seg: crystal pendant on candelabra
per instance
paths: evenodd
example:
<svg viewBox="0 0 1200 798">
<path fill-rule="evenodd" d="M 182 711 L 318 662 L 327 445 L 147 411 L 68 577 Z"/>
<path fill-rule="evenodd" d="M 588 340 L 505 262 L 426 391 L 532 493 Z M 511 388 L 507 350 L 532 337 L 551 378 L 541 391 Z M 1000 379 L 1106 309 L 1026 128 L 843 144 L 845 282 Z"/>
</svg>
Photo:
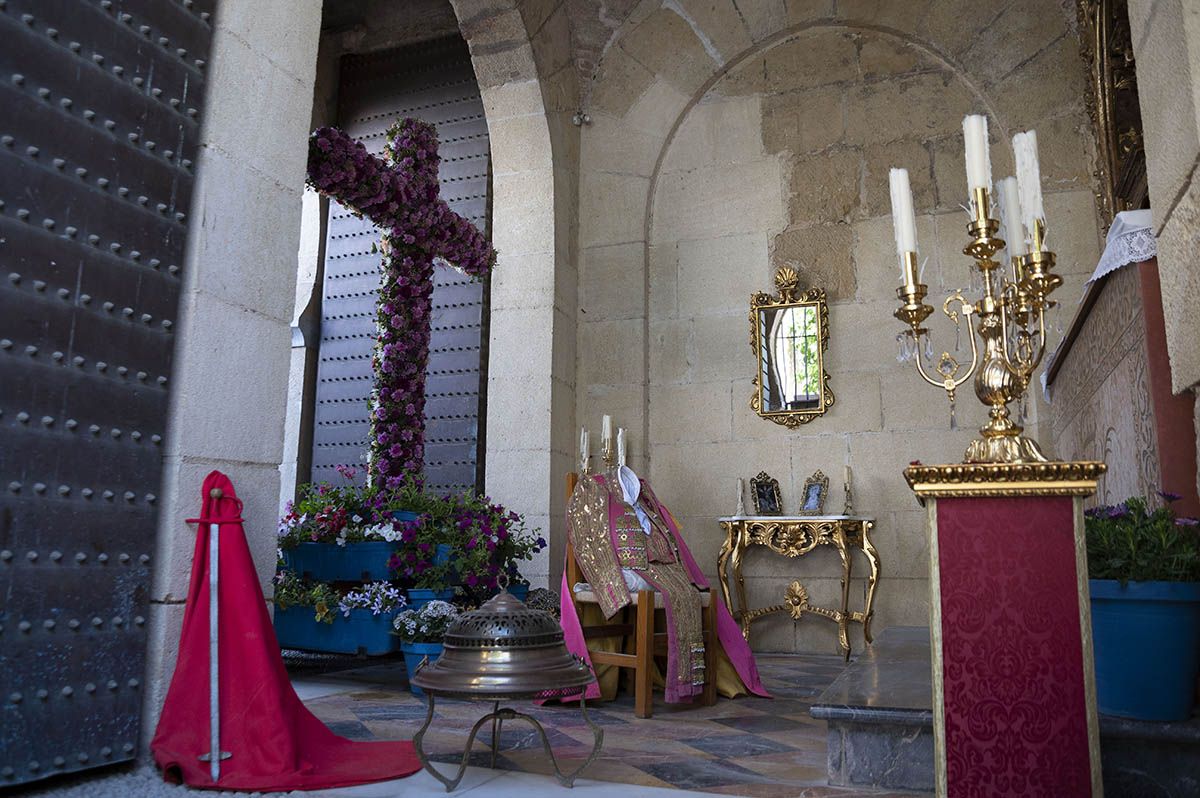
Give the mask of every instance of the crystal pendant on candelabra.
<svg viewBox="0 0 1200 798">
<path fill-rule="evenodd" d="M 924 338 L 924 353 L 926 360 L 931 360 L 933 357 L 933 353 L 932 340 L 930 336 L 926 335 Z"/>
<path fill-rule="evenodd" d="M 949 425 L 951 430 L 957 430 L 956 410 L 955 395 L 954 391 L 949 391 Z"/>
<path fill-rule="evenodd" d="M 897 361 L 901 363 L 910 362 L 913 358 L 917 351 L 917 346 L 910 331 L 904 331 L 897 334 L 898 350 Z"/>
</svg>

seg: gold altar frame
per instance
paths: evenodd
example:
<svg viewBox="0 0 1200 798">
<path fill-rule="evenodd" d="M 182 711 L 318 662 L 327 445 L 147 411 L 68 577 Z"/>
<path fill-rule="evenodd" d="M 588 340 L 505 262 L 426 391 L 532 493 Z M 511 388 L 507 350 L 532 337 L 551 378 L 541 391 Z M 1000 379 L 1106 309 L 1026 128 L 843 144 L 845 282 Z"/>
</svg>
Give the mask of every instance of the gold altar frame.
<svg viewBox="0 0 1200 798">
<path fill-rule="evenodd" d="M 948 793 L 944 687 L 940 551 L 938 544 L 937 502 L 941 498 L 978 497 L 1066 496 L 1073 498 L 1076 575 L 1089 749 L 1091 762 L 1091 795 L 1103 795 L 1099 730 L 1090 607 L 1088 600 L 1088 578 L 1086 544 L 1082 500 L 1095 492 L 1098 480 L 1107 470 L 1106 464 L 1098 461 L 1057 461 L 1025 464 L 976 464 L 914 465 L 905 469 L 904 476 L 920 503 L 926 507 L 929 534 L 932 707 L 934 715 L 935 796 L 945 798 Z"/>
</svg>

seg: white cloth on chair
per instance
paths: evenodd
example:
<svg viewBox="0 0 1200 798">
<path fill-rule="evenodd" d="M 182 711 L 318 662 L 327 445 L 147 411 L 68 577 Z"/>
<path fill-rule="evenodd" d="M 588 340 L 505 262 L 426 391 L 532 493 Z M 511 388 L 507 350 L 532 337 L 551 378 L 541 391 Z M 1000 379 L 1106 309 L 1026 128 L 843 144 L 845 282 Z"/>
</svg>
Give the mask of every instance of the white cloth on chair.
<svg viewBox="0 0 1200 798">
<path fill-rule="evenodd" d="M 628 568 L 621 568 L 622 574 L 627 587 L 632 592 L 636 592 L 642 590 L 654 590 L 655 588 L 645 580 L 643 576 L 638 572 Z M 573 592 L 577 593 L 586 592 L 591 592 L 591 586 L 585 582 L 580 582 L 573 585 Z"/>
</svg>

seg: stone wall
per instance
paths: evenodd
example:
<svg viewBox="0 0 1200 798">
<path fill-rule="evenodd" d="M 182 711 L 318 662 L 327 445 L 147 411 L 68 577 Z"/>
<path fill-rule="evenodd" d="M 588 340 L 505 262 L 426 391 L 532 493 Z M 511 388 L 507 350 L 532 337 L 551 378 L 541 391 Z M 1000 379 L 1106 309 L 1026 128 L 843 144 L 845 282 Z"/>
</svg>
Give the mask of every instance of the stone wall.
<svg viewBox="0 0 1200 798">
<path fill-rule="evenodd" d="M 1163 484 L 1151 386 L 1139 269 L 1142 264 L 1131 264 L 1111 274 L 1104 282 L 1099 295 L 1052 385 L 1054 449 L 1062 458 L 1104 460 L 1109 466 L 1089 504 L 1116 504 L 1132 496 L 1154 497 Z"/>
<path fill-rule="evenodd" d="M 1143 124 L 1150 198 L 1158 244 L 1162 297 L 1173 389 L 1200 391 L 1200 315 L 1195 310 L 1195 299 L 1200 293 L 1200 271 L 1195 268 L 1196 253 L 1200 245 L 1200 181 L 1195 173 L 1200 162 L 1200 6 L 1190 0 L 1130 0 L 1129 13 Z M 1200 414 L 1196 426 L 1198 451 L 1200 455 Z"/>
<path fill-rule="evenodd" d="M 1020 129 L 1038 129 L 1051 247 L 1058 252 L 1065 325 L 1100 249 L 1092 194 L 1090 127 L 1082 104 L 1086 78 L 1070 16 L 1056 5 L 1019 0 L 982 19 L 975 3 L 939 0 L 904 3 L 718 3 L 639 3 L 609 44 L 585 95 L 592 121 L 582 132 L 580 172 L 580 265 L 577 418 L 597 429 L 603 412 L 630 429 L 631 465 L 648 473 L 659 495 L 680 518 L 693 551 L 712 576 L 721 535 L 714 518 L 734 510 L 734 480 L 765 470 L 781 480 L 786 510 L 794 510 L 804 479 L 818 468 L 833 478 L 827 509 L 841 509 L 843 465 L 853 465 L 856 509 L 874 515 L 885 576 L 878 597 L 876 627 L 927 623 L 927 543 L 924 518 L 900 474 L 909 461 L 956 462 L 985 414 L 969 391 L 958 399 L 959 430 L 950 430 L 945 396 L 922 383 L 911 364 L 896 363 L 895 286 L 899 283 L 888 203 L 887 168 L 905 165 L 913 178 L 921 253 L 932 298 L 969 285 L 965 225 L 961 118 L 970 112 L 990 115 L 995 177 L 1012 173 L 1009 138 Z M 770 289 L 773 269 L 787 263 L 829 294 L 832 337 L 826 363 L 837 401 L 827 415 L 793 432 L 758 418 L 748 406 L 755 363 L 749 347 L 749 294 Z M 747 558 L 748 588 L 753 604 L 777 604 L 791 578 L 805 578 L 815 603 L 835 604 L 837 557 L 819 550 L 794 563 L 758 552 Z M 830 652 L 836 647 L 835 626 L 818 618 L 796 624 L 780 615 L 757 624 L 751 643 L 759 650 Z M 1028 408 L 1032 432 L 1050 447 L 1052 435 L 1039 399 Z M 934 324 L 940 348 L 953 348 L 954 334 L 945 318 Z"/>
<path fill-rule="evenodd" d="M 321 6 L 316 0 L 223 0 L 216 20 L 193 211 L 196 219 L 188 239 L 168 432 L 164 446 L 163 495 L 151 599 L 143 741 L 152 736 L 174 666 L 196 534 L 183 520 L 199 511 L 201 481 L 215 468 L 229 474 L 244 504 L 248 541 L 263 585 L 269 584 L 275 565 L 274 527 L 280 482 L 293 291 L 279 289 L 295 282 L 309 114 L 312 103 Z"/>
</svg>

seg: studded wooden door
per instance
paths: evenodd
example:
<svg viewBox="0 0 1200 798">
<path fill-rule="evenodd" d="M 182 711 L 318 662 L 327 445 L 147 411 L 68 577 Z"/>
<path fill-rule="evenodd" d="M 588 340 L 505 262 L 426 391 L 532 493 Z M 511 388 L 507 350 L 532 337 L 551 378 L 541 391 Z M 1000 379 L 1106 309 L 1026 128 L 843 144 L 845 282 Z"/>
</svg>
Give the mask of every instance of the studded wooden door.
<svg viewBox="0 0 1200 798">
<path fill-rule="evenodd" d="M 0 332 L 0 787 L 134 758 L 139 732 L 149 590 L 173 341 L 206 69 L 216 0 L 3 0 L 0 4 Z"/>
<path fill-rule="evenodd" d="M 441 194 L 452 209 L 486 231 L 488 182 L 489 139 L 480 95 L 465 41 L 457 37 L 371 54 L 342 58 L 338 113 L 340 126 L 378 155 L 382 151 L 386 130 L 396 119 L 411 116 L 436 124 L 439 140 Z M 367 451 L 369 399 L 373 382 L 371 358 L 375 332 L 375 311 L 381 259 L 372 249 L 379 239 L 379 230 L 331 200 L 326 248 L 313 438 L 312 479 L 337 482 L 337 464 L 362 465 Z M 425 472 L 426 486 L 439 493 L 482 487 L 483 413 L 486 357 L 487 287 L 449 268 L 436 267 L 430 357 L 427 369 Z"/>
</svg>

